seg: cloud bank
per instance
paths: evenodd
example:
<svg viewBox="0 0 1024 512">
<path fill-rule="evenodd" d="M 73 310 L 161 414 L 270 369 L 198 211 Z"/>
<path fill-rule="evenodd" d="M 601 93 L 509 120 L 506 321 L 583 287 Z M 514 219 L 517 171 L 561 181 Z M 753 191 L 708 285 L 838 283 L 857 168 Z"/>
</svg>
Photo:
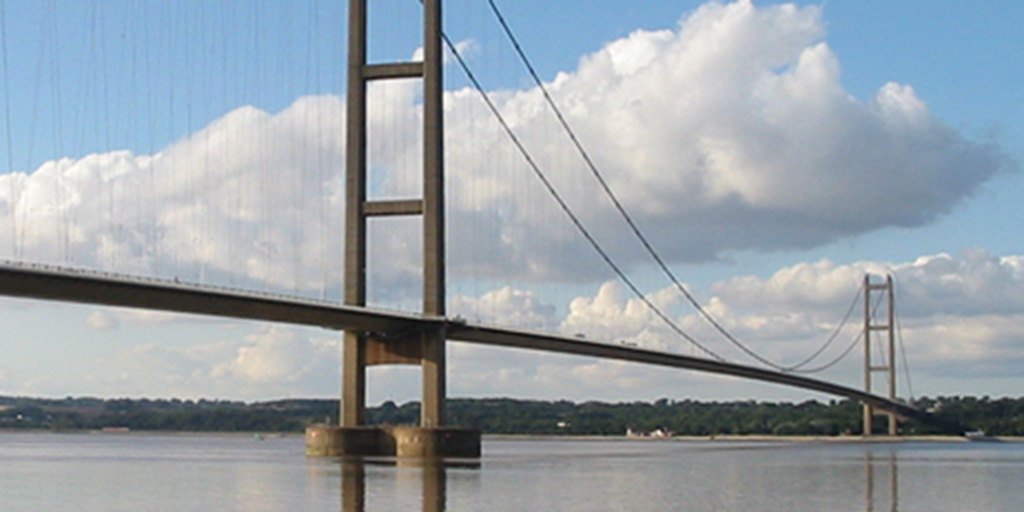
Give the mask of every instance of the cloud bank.
<svg viewBox="0 0 1024 512">
<path fill-rule="evenodd" d="M 683 18 L 674 30 L 637 31 L 581 59 L 576 70 L 562 72 L 546 85 L 628 211 L 671 263 L 719 260 L 731 251 L 807 248 L 886 227 L 924 225 L 943 215 L 1010 163 L 999 148 L 968 140 L 933 115 L 909 85 L 888 83 L 863 102 L 842 89 L 838 57 L 827 47 L 820 9 L 787 5 L 758 8 L 748 1 L 705 5 Z M 344 102 L 334 96 L 304 97 L 276 115 L 245 106 L 156 154 L 106 153 L 51 161 L 32 172 L 0 176 L 0 254 L 5 257 L 321 295 L 339 289 L 343 199 Z M 558 281 L 604 279 L 609 274 L 531 175 L 472 90 L 456 90 L 446 95 L 451 277 Z M 491 91 L 500 110 L 576 213 L 625 268 L 635 268 L 648 263 L 560 130 L 537 89 Z M 373 86 L 370 123 L 371 197 L 418 197 L 419 101 L 414 82 Z M 419 245 L 415 222 L 375 221 L 370 228 L 374 255 L 371 276 L 383 300 L 416 296 Z"/>
<path fill-rule="evenodd" d="M 802 368 L 809 371 L 837 359 L 845 349 L 858 340 L 863 324 L 862 298 L 858 295 L 866 274 L 877 284 L 890 274 L 894 279 L 898 338 L 903 347 L 897 357 L 907 359 L 919 392 L 966 394 L 1009 394 L 1024 362 L 1024 275 L 1021 256 L 996 256 L 978 248 L 960 253 L 923 256 L 911 262 L 860 262 L 842 265 L 827 260 L 784 267 L 770 277 L 742 276 L 715 283 L 696 294 L 707 298 L 703 304 L 732 334 L 761 355 L 785 367 L 797 364 L 812 354 L 838 329 L 836 339 L 821 355 Z M 716 391 L 724 379 L 694 374 L 673 377 L 633 365 L 523 354 L 524 361 L 498 365 L 503 372 L 516 370 L 518 378 L 539 389 L 542 369 L 563 375 L 561 391 L 581 397 L 598 389 L 626 400 L 637 388 L 669 393 L 672 386 L 687 382 L 687 396 L 728 397 L 729 386 Z M 598 288 L 592 296 L 573 299 L 558 328 L 566 336 L 581 333 L 592 339 L 693 355 L 704 355 L 661 323 L 636 299 L 626 297 L 620 285 L 609 281 Z M 674 289 L 668 288 L 649 294 L 651 300 L 672 313 L 678 324 L 702 343 L 731 361 L 758 365 L 716 333 L 694 311 L 684 308 Z M 859 343 L 851 354 L 820 377 L 860 387 L 863 351 Z M 594 372 L 608 378 L 602 385 L 584 378 Z M 498 387 L 478 382 L 479 387 L 500 394 Z M 908 390 L 901 374 L 899 386 L 904 397 Z M 851 317 L 844 325 L 844 314 L 853 304 Z"/>
<path fill-rule="evenodd" d="M 889 226 L 915 227 L 934 221 L 974 192 L 979 185 L 1010 165 L 999 148 L 967 140 L 932 114 L 910 85 L 887 83 L 865 101 L 852 97 L 841 85 L 839 60 L 824 41 L 825 31 L 819 8 L 787 5 L 758 8 L 748 1 L 705 5 L 681 21 L 677 30 L 637 31 L 582 59 L 576 70 L 559 74 L 547 87 L 627 208 L 672 262 L 711 261 L 736 250 L 804 249 Z M 546 279 L 599 273 L 597 260 L 581 262 L 568 255 L 579 238 L 549 225 L 560 214 L 552 205 L 537 206 L 532 194 L 544 195 L 538 187 L 501 186 L 511 180 L 507 167 L 454 167 L 456 217 L 497 215 L 504 260 L 500 266 Z M 538 89 L 497 92 L 498 107 L 584 221 L 608 247 L 632 247 L 636 245 L 553 121 Z M 480 161 L 480 154 L 502 154 L 502 135 L 480 134 L 475 124 L 462 125 L 451 122 L 461 144 L 455 152 L 469 161 Z M 453 110 L 474 98 L 463 90 L 452 95 Z M 642 261 L 635 251 L 622 249 L 616 255 L 630 264 Z"/>
</svg>

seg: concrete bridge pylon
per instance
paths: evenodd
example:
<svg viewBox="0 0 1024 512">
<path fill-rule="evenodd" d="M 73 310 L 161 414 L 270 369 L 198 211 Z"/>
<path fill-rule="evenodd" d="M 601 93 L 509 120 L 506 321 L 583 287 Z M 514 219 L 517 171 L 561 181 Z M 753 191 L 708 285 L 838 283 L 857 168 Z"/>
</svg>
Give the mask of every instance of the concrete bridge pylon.
<svg viewBox="0 0 1024 512">
<path fill-rule="evenodd" d="M 367 60 L 367 0 L 349 0 L 349 41 L 347 93 L 346 175 L 345 306 L 366 306 L 367 231 L 369 218 L 381 216 L 421 216 L 423 228 L 423 315 L 444 318 L 446 301 L 444 196 L 442 0 L 423 0 L 424 61 L 420 62 L 369 64 Z M 311 455 L 388 455 L 422 457 L 478 457 L 480 453 L 480 435 L 478 430 L 445 427 L 446 367 L 446 328 L 441 324 L 395 335 L 385 335 L 348 330 L 344 333 L 340 413 L 338 426 L 318 425 L 307 429 L 307 453 Z M 420 78 L 423 85 L 423 196 L 412 199 L 367 200 L 368 177 L 367 130 L 368 84 L 374 80 Z M 366 367 L 380 364 L 418 364 L 422 371 L 421 421 L 418 427 L 379 429 L 365 426 Z"/>
</svg>

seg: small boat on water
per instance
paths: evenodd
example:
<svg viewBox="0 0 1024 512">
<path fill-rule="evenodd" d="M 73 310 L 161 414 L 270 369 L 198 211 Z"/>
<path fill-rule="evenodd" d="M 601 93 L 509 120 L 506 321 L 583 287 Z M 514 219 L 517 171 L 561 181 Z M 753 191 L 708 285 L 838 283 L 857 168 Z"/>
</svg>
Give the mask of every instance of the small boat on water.
<svg viewBox="0 0 1024 512">
<path fill-rule="evenodd" d="M 969 441 L 998 441 L 997 437 L 988 436 L 984 430 L 978 429 L 979 430 L 969 431 L 964 433 L 964 437 Z"/>
</svg>

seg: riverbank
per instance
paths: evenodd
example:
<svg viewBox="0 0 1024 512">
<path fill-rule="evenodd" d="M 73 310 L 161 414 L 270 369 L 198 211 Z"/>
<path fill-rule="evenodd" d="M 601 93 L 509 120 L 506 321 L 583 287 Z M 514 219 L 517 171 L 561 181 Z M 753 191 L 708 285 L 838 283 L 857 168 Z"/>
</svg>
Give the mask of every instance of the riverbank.
<svg viewBox="0 0 1024 512">
<path fill-rule="evenodd" d="M 770 435 L 723 435 L 650 437 L 607 435 L 545 435 L 523 434 L 484 434 L 481 438 L 485 440 L 506 441 L 554 440 L 565 441 L 594 441 L 679 442 L 764 443 L 877 443 L 930 442 L 953 443 L 988 442 L 1024 443 L 1024 436 L 995 436 L 979 438 L 971 438 L 962 436 L 924 435 L 912 435 L 892 437 L 886 436 L 875 436 L 867 437 L 854 435 L 832 436 L 794 435 L 790 436 Z M 238 431 L 232 432 L 163 430 L 136 430 L 118 428 L 114 429 L 76 429 L 62 430 L 40 429 L 0 429 L 0 432 L 11 434 L 58 434 L 110 436 L 188 436 L 250 438 L 257 440 L 284 438 L 301 438 L 305 435 L 301 432 Z"/>
<path fill-rule="evenodd" d="M 560 436 L 591 435 L 617 437 L 629 431 L 655 434 L 672 432 L 677 436 L 695 436 L 700 439 L 726 439 L 736 436 L 744 440 L 769 439 L 853 439 L 860 430 L 863 414 L 861 405 L 850 401 L 775 403 L 749 401 L 721 402 L 676 401 L 663 399 L 652 402 L 622 402 L 616 403 L 525 400 L 506 398 L 451 399 L 446 404 L 449 425 L 475 427 L 485 434 L 549 435 Z M 51 399 L 0 396 L 0 430 L 33 429 L 71 431 L 109 428 L 136 431 L 229 432 L 303 432 L 308 424 L 337 422 L 338 400 L 316 399 L 292 399 L 253 403 L 215 400 L 63 398 Z M 985 432 L 995 436 L 1024 436 L 1024 399 L 953 398 L 918 399 L 912 405 L 935 414 L 935 423 L 906 422 L 900 425 L 901 432 L 918 436 L 961 434 L 967 431 Z M 366 425 L 413 425 L 420 421 L 419 403 L 384 403 L 366 409 Z"/>
</svg>

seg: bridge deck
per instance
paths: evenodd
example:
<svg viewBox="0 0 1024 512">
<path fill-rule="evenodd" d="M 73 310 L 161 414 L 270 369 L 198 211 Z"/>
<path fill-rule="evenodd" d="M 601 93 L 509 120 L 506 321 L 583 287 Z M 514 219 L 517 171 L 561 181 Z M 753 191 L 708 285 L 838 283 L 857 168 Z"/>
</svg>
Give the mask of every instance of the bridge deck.
<svg viewBox="0 0 1024 512">
<path fill-rule="evenodd" d="M 446 328 L 448 339 L 478 344 L 535 350 L 619 360 L 733 376 L 791 386 L 850 398 L 905 417 L 929 421 L 932 415 L 889 399 L 844 386 L 806 377 L 742 365 L 562 336 L 473 324 L 436 317 L 416 315 L 220 288 L 205 287 L 168 281 L 132 278 L 92 272 L 28 265 L 0 265 L 0 295 L 25 298 L 154 310 L 275 322 L 354 331 L 383 337 L 424 329 Z"/>
</svg>

